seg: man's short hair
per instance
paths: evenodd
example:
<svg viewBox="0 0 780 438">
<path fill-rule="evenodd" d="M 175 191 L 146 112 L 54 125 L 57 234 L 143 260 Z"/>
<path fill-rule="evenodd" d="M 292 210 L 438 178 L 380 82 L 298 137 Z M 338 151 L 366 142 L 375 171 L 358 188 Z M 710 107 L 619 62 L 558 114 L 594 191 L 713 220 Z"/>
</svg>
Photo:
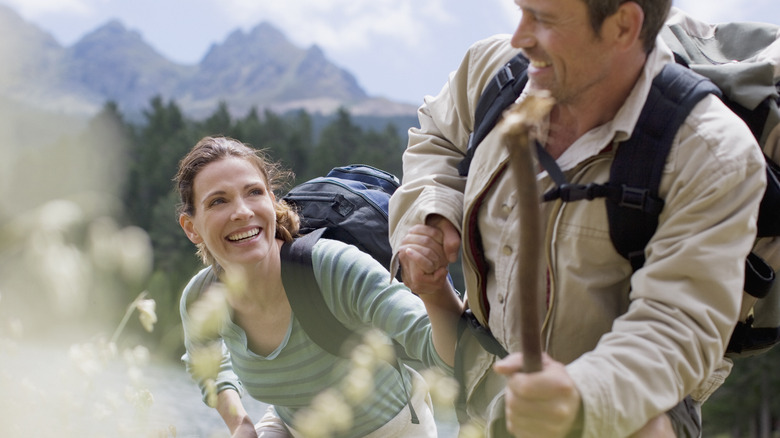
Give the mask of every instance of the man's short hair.
<svg viewBox="0 0 780 438">
<path fill-rule="evenodd" d="M 587 5 L 590 17 L 591 24 L 595 32 L 599 35 L 603 23 L 605 19 L 615 13 L 621 4 L 632 1 L 640 6 L 644 12 L 644 20 L 640 34 L 646 52 L 650 52 L 654 48 L 655 40 L 666 20 L 670 10 L 672 1 L 670 0 L 583 0 Z"/>
</svg>

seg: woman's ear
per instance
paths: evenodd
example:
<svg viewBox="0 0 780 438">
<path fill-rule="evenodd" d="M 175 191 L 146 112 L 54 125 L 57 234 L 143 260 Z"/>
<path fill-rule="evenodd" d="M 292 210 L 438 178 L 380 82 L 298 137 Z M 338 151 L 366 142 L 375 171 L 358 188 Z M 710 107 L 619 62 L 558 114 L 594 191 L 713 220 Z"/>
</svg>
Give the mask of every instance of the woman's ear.
<svg viewBox="0 0 780 438">
<path fill-rule="evenodd" d="M 186 214 L 180 214 L 179 218 L 179 222 L 181 227 L 191 242 L 197 245 L 198 244 L 203 243 L 203 240 L 197 232 L 190 216 Z"/>
</svg>

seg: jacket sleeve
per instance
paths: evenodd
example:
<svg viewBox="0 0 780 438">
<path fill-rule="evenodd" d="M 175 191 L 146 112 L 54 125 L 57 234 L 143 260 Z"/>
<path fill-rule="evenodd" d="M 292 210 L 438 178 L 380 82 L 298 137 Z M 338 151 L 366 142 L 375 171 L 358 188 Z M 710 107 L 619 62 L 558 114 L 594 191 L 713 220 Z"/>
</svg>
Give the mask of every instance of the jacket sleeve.
<svg viewBox="0 0 780 438">
<path fill-rule="evenodd" d="M 757 210 L 766 184 L 761 151 L 747 129 L 713 96 L 701 102 L 692 112 L 702 123 L 690 124 L 691 116 L 680 130 L 667 163 L 661 189 L 666 205 L 660 216 L 657 231 L 645 249 L 646 264 L 631 277 L 630 305 L 628 311 L 615 320 L 611 331 L 602 336 L 596 348 L 566 366 L 583 398 L 586 437 L 625 436 L 638 429 L 647 419 L 670 409 L 680 400 L 704 385 L 722 363 L 723 355 L 739 312 L 744 276 L 744 261 L 755 239 Z"/>
<path fill-rule="evenodd" d="M 464 157 L 467 148 L 469 135 L 473 129 L 474 113 L 479 96 L 497 68 L 515 54 L 508 47 L 508 36 L 498 35 L 474 44 L 467 52 L 460 65 L 449 77 L 447 82 L 436 97 L 427 96 L 418 111 L 419 128 L 414 127 L 409 130 L 409 142 L 403 156 L 403 185 L 394 193 L 390 203 L 390 242 L 395 252 L 411 226 L 424 222 L 429 214 L 439 214 L 450 220 L 459 229 L 462 221 L 463 197 L 466 179 L 459 175 L 457 167 Z"/>
</svg>

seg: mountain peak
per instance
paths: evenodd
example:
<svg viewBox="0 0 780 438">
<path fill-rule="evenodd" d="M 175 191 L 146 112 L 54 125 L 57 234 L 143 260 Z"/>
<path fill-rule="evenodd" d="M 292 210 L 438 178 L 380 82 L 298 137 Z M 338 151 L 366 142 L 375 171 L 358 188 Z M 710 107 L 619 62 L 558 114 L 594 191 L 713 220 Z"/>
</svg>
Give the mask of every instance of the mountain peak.
<svg viewBox="0 0 780 438">
<path fill-rule="evenodd" d="M 207 115 L 221 102 L 225 102 L 234 114 L 246 113 L 251 108 L 266 109 L 325 108 L 323 102 L 330 108 L 357 105 L 370 99 L 360 87 L 352 74 L 328 60 L 323 50 L 317 44 L 304 49 L 295 45 L 274 25 L 264 20 L 247 31 L 238 29 L 228 35 L 224 41 L 213 44 L 202 60 L 195 66 L 180 65 L 166 58 L 147 43 L 139 32 L 128 28 L 119 20 L 113 19 L 95 29 L 69 48 L 62 47 L 50 35 L 34 25 L 26 22 L 11 9 L 0 5 L 0 23 L 7 32 L 9 37 L 0 42 L 0 74 L 17 79 L 0 88 L 0 97 L 46 105 L 46 99 L 32 97 L 61 94 L 76 103 L 99 108 L 105 101 L 113 100 L 128 114 L 138 114 L 147 107 L 151 98 L 158 96 L 178 102 L 186 112 L 195 117 Z"/>
<path fill-rule="evenodd" d="M 264 40 L 268 42 L 277 41 L 287 43 L 289 42 L 283 32 L 267 21 L 261 22 L 251 29 L 249 36 L 253 39 Z"/>
<path fill-rule="evenodd" d="M 111 41 L 116 43 L 120 42 L 124 44 L 140 44 L 147 45 L 138 31 L 132 30 L 128 30 L 122 22 L 116 19 L 113 19 L 84 36 L 76 45 L 90 44 L 99 41 Z"/>
</svg>

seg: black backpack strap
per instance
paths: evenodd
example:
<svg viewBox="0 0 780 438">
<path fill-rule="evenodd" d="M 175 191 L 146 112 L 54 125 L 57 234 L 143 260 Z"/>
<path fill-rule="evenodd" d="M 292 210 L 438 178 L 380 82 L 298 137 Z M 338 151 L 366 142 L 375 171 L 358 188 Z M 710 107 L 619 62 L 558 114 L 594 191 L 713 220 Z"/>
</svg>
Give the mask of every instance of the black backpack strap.
<svg viewBox="0 0 780 438">
<path fill-rule="evenodd" d="M 344 347 L 348 340 L 353 337 L 354 332 L 342 324 L 329 309 L 324 299 L 314 274 L 312 256 L 313 247 L 326 231 L 326 228 L 319 228 L 292 241 L 284 243 L 281 250 L 281 266 L 282 280 L 287 297 L 295 317 L 309 338 L 324 350 L 337 357 L 349 357 L 349 351 Z M 389 363 L 401 374 L 402 382 L 411 414 L 411 422 L 419 425 L 419 420 L 412 404 L 410 390 L 407 386 L 403 377 L 407 375 L 399 358 Z"/>
<path fill-rule="evenodd" d="M 611 239 L 618 252 L 629 260 L 635 270 L 644 265 L 644 249 L 657 228 L 658 218 L 665 202 L 659 196 L 660 181 L 671 145 L 680 127 L 694 106 L 708 94 L 720 95 L 719 89 L 707 79 L 677 64 L 668 64 L 654 80 L 652 86 L 633 133 L 629 140 L 619 145 L 612 165 L 608 187 L 620 194 L 608 196 L 606 201 Z"/>
<path fill-rule="evenodd" d="M 477 147 L 492 129 L 500 118 L 504 110 L 512 104 L 521 93 L 527 82 L 527 69 L 529 61 L 519 52 L 497 72 L 488 84 L 479 99 L 475 113 L 474 127 L 469 139 L 466 155 L 458 167 L 460 176 L 466 176 Z"/>
<path fill-rule="evenodd" d="M 328 309 L 313 272 L 312 255 L 312 250 L 315 244 L 324 232 L 326 228 L 321 228 L 283 245 L 281 251 L 281 265 L 282 279 L 290 305 L 296 318 L 310 339 L 330 354 L 340 357 L 344 357 L 345 353 L 343 349 L 344 344 L 354 333 L 342 324 Z"/>
</svg>

